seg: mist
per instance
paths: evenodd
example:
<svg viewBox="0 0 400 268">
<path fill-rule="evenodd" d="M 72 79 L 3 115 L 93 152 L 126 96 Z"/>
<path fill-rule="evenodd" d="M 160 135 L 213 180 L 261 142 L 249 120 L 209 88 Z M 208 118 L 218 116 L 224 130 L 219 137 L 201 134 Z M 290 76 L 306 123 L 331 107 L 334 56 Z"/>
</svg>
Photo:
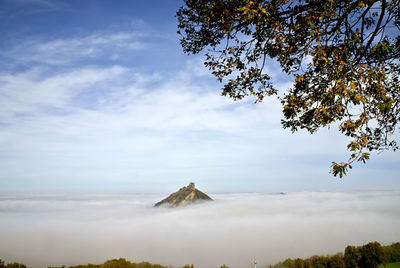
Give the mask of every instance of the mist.
<svg viewBox="0 0 400 268">
<path fill-rule="evenodd" d="M 232 268 L 249 267 L 255 258 L 259 268 L 289 258 L 304 257 L 342 252 L 347 245 L 360 245 L 372 241 L 377 241 L 383 245 L 389 244 L 400 240 L 400 191 L 365 192 L 293 192 L 284 194 L 272 193 L 208 193 L 215 201 L 176 209 L 154 208 L 153 204 L 165 197 L 166 194 L 106 193 L 0 194 L 0 257 L 7 262 L 18 261 L 34 268 L 41 267 L 95 263 L 99 264 L 109 259 L 122 257 L 134 262 L 146 261 L 179 267 L 188 264 L 194 264 L 196 268 L 220 267 L 223 263 Z"/>
</svg>

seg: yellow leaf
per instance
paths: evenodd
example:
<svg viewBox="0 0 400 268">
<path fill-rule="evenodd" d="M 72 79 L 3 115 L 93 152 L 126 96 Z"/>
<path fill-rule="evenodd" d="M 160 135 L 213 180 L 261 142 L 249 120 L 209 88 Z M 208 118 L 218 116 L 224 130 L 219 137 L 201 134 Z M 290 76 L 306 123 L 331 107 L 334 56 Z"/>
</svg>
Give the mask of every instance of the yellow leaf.
<svg viewBox="0 0 400 268">
<path fill-rule="evenodd" d="M 301 75 L 300 75 L 296 77 L 296 82 L 299 83 L 303 81 L 304 79 L 305 78 Z"/>
</svg>

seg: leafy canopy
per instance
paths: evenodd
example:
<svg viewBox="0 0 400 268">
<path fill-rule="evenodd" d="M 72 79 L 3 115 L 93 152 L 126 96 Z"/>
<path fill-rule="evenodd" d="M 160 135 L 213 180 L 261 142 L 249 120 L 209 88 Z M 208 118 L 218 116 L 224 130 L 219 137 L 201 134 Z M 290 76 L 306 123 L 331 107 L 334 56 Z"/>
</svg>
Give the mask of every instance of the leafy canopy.
<svg viewBox="0 0 400 268">
<path fill-rule="evenodd" d="M 179 34 L 184 52 L 190 54 L 205 52 L 205 64 L 223 85 L 222 94 L 238 100 L 251 95 L 255 97 L 256 102 L 261 102 L 264 97 L 277 94 L 283 106 L 282 126 L 294 132 L 302 128 L 312 133 L 322 127 L 329 126 L 336 122 L 339 126 L 339 131 L 352 139 L 347 148 L 350 152 L 349 160 L 340 163 L 332 162 L 332 173 L 341 177 L 346 174 L 354 161 L 366 162 L 369 158 L 369 150 L 399 149 L 393 134 L 397 131 L 400 112 L 400 65 L 399 61 L 400 49 L 400 0 L 349 0 L 345 1 L 335 0 L 186 0 L 177 13 Z M 269 61 L 278 61 L 283 72 L 293 78 L 293 87 L 279 95 L 265 67 Z"/>
</svg>

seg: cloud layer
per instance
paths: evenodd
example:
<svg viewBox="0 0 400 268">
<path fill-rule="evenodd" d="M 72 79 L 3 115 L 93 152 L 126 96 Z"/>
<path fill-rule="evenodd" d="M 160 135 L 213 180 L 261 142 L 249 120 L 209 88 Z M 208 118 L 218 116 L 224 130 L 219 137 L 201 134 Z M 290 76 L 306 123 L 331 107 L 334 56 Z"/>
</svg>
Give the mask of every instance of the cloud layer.
<svg viewBox="0 0 400 268">
<path fill-rule="evenodd" d="M 81 263 L 101 263 L 107 259 L 123 257 L 133 261 L 147 261 L 180 267 L 187 263 L 193 263 L 198 268 L 218 267 L 226 263 L 230 268 L 249 267 L 255 257 L 261 267 L 291 257 L 305 257 L 317 254 L 332 254 L 343 251 L 347 244 L 357 245 L 376 240 L 384 245 L 400 240 L 400 232 L 398 228 L 400 221 L 400 194 L 394 190 L 383 192 L 300 192 L 283 195 L 275 194 L 211 194 L 216 202 L 178 209 L 153 208 L 152 205 L 163 197 L 162 195 L 112 194 L 85 194 L 11 195 L 2 195 L 0 201 L 0 221 L 2 242 L 0 246 L 0 256 L 9 261 L 20 261 L 36 267 L 44 267 L 48 265 L 71 265 Z"/>
<path fill-rule="evenodd" d="M 176 185 L 189 177 L 210 182 L 223 183 L 246 179 L 246 183 L 251 190 L 253 183 L 286 184 L 294 190 L 300 184 L 309 185 L 311 180 L 322 180 L 322 188 L 331 183 L 328 172 L 330 161 L 344 156 L 345 140 L 335 132 L 324 130 L 312 136 L 304 133 L 293 135 L 281 129 L 279 121 L 281 116 L 279 102 L 273 98 L 255 106 L 251 100 L 237 102 L 221 97 L 214 81 L 210 82 L 198 60 L 186 62 L 188 71 L 182 70 L 170 73 L 156 72 L 143 72 L 123 65 L 99 66 L 87 66 L 59 71 L 53 71 L 48 67 L 34 67 L 18 72 L 4 72 L 0 74 L 0 147 L 0 166 L 3 171 L 0 183 L 9 188 L 27 188 L 39 186 L 47 188 L 80 187 L 122 188 L 132 185 L 151 189 L 152 185 L 166 179 Z M 364 183 L 355 185 L 369 187 L 365 177 L 372 178 L 382 171 L 378 170 L 359 175 Z M 382 160 L 390 166 L 397 158 Z M 288 187 L 271 185 L 274 190 Z"/>
<path fill-rule="evenodd" d="M 399 172 L 399 155 L 386 153 L 372 158 L 367 167 L 353 170 L 345 182 L 332 179 L 328 172 L 332 161 L 347 160 L 346 140 L 333 125 L 331 131 L 324 129 L 313 135 L 301 131 L 293 135 L 281 127 L 280 120 L 282 116 L 279 100 L 272 97 L 256 105 L 251 97 L 238 103 L 220 95 L 220 85 L 203 66 L 201 57 L 184 58 L 175 33 L 176 24 L 168 28 L 169 23 L 149 23 L 139 16 L 117 24 L 102 22 L 108 27 L 93 26 L 88 29 L 79 27 L 88 17 L 82 15 L 90 10 L 90 3 L 83 9 L 79 6 L 64 6 L 57 2 L 61 6 L 29 15 L 33 25 L 39 15 L 46 17 L 55 12 L 54 17 L 70 20 L 70 12 L 83 12 L 75 28 L 55 24 L 60 28 L 42 29 L 39 23 L 37 32 L 22 31 L 27 23 L 18 16 L 0 18 L 10 23 L 18 20 L 20 31 L 11 31 L 4 25 L 3 30 L 8 34 L 0 58 L 0 98 L 0 187 L 4 189 L 57 188 L 110 188 L 151 190 L 162 182 L 170 186 L 179 185 L 188 178 L 214 186 L 214 190 L 226 189 L 235 190 L 274 189 L 278 191 L 288 189 L 391 189 L 400 187 L 400 181 L 396 180 Z M 291 86 L 276 64 L 268 64 L 267 70 L 273 78 L 276 87 L 284 90 Z M 9 9 L 20 5 L 47 6 L 48 1 L 24 0 L 15 5 L 8 1 Z M 168 7 L 169 13 L 176 7 L 159 0 Z M 113 10 L 118 18 L 122 16 L 118 10 Z M 142 13 L 138 5 L 134 12 Z M 165 10 L 155 10 L 165 16 Z M 99 8 L 108 9 L 100 3 Z"/>
</svg>

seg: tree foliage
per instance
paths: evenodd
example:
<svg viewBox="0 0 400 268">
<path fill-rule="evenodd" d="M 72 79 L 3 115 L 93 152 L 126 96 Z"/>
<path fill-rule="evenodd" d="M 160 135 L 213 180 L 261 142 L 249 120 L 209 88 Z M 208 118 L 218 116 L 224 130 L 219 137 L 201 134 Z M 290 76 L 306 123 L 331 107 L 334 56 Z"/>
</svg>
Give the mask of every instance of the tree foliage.
<svg viewBox="0 0 400 268">
<path fill-rule="evenodd" d="M 278 268 L 344 268 L 346 267 L 343 260 L 343 256 L 340 254 L 335 254 L 337 255 L 329 256 L 313 256 L 309 258 L 305 259 L 297 258 L 293 260 L 289 259 L 288 259 L 281 263 L 279 263 L 271 267 Z"/>
<path fill-rule="evenodd" d="M 305 259 L 298 258 L 294 259 L 288 259 L 269 267 L 278 268 L 336 268 L 378 268 L 382 264 L 395 263 L 400 261 L 400 243 L 395 243 L 386 246 L 382 246 L 377 242 L 371 242 L 364 245 L 356 247 L 357 246 L 347 246 L 343 254 L 341 253 L 329 256 L 315 256 Z"/>
<path fill-rule="evenodd" d="M 356 268 L 359 267 L 365 267 L 378 268 L 380 264 L 390 262 L 388 258 L 385 255 L 385 248 L 390 251 L 393 247 L 391 246 L 382 247 L 378 242 L 371 242 L 359 247 L 350 246 L 346 247 L 344 255 L 344 261 L 347 267 L 351 268 L 352 267 Z"/>
<path fill-rule="evenodd" d="M 383 249 L 386 263 L 391 263 L 400 262 L 400 242 L 399 242 L 386 246 L 384 246 Z"/>
<path fill-rule="evenodd" d="M 15 262 L 6 264 L 5 263 L 1 258 L 0 260 L 0 268 L 26 268 L 28 267 L 24 264 L 19 263 Z"/>
<path fill-rule="evenodd" d="M 358 262 L 360 258 L 360 255 L 356 247 L 352 246 L 347 246 L 344 253 L 344 261 L 347 268 L 357 268 L 358 266 Z"/>
<path fill-rule="evenodd" d="M 223 85 L 222 94 L 237 100 L 250 95 L 255 96 L 256 102 L 261 102 L 265 96 L 278 94 L 283 107 L 282 125 L 293 132 L 304 129 L 312 133 L 319 129 L 336 123 L 339 127 L 339 131 L 352 139 L 347 147 L 350 153 L 348 160 L 340 163 L 332 162 L 332 173 L 341 177 L 346 174 L 354 161 L 365 162 L 369 159 L 369 151 L 378 150 L 399 149 L 393 136 L 398 129 L 398 122 L 400 118 L 400 65 L 399 61 L 400 49 L 400 0 L 350 0 L 346 1 L 324 0 L 184 0 L 185 5 L 177 12 L 178 24 L 178 33 L 182 34 L 181 44 L 185 53 L 194 54 L 205 51 L 205 64 Z M 275 88 L 267 67 L 272 60 L 278 62 L 283 72 L 293 79 L 293 86 L 281 95 Z"/>
<path fill-rule="evenodd" d="M 108 260 L 102 264 L 88 264 L 84 265 L 68 266 L 68 268 L 171 268 L 169 267 L 158 264 L 152 264 L 148 262 L 141 262 L 139 263 L 131 262 L 123 258 L 118 258 L 120 259 L 116 259 Z M 65 266 L 61 266 L 63 267 L 47 267 L 50 268 L 65 268 Z"/>
</svg>

